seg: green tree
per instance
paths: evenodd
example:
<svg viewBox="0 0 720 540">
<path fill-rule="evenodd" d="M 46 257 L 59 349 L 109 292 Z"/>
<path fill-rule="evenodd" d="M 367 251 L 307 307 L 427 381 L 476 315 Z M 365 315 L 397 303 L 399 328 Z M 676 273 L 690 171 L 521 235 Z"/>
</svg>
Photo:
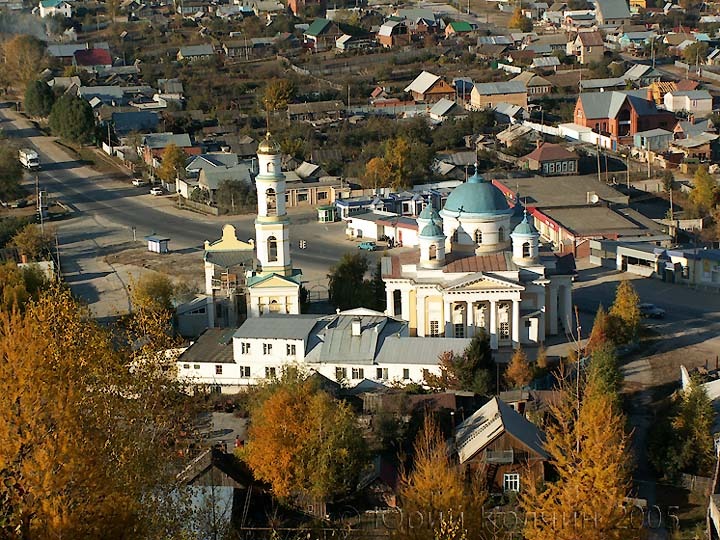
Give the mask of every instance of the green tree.
<svg viewBox="0 0 720 540">
<path fill-rule="evenodd" d="M 700 212 L 702 216 L 707 216 L 714 207 L 718 196 L 718 185 L 715 179 L 709 173 L 705 166 L 699 166 L 695 174 L 693 181 L 693 188 L 690 194 L 690 199 Z"/>
<path fill-rule="evenodd" d="M 165 182 L 172 182 L 177 178 L 185 178 L 185 168 L 187 161 L 187 155 L 183 149 L 171 142 L 164 150 L 162 156 L 162 161 L 160 166 L 157 170 L 157 176 Z"/>
<path fill-rule="evenodd" d="M 50 113 L 55 100 L 55 96 L 51 88 L 45 82 L 34 80 L 28 83 L 25 91 L 24 102 L 25 110 L 32 116 L 43 117 L 47 117 Z"/>
<path fill-rule="evenodd" d="M 257 192 L 252 186 L 245 182 L 237 180 L 222 180 L 215 193 L 215 201 L 219 207 L 233 214 L 247 212 L 253 212 L 257 206 Z"/>
<path fill-rule="evenodd" d="M 365 445 L 354 414 L 348 405 L 334 399 L 324 391 L 318 389 L 310 380 L 294 382 L 280 382 L 269 387 L 251 413 L 252 422 L 248 432 L 248 443 L 241 455 L 258 479 L 270 484 L 276 497 L 287 500 L 299 495 L 328 501 L 345 494 L 355 489 L 361 469 L 365 463 Z"/>
<path fill-rule="evenodd" d="M 329 284 L 329 301 L 337 308 L 343 310 L 360 307 L 366 307 L 373 308 L 376 304 L 370 280 L 364 279 L 370 266 L 367 258 L 360 253 L 345 253 L 337 265 L 333 266 L 328 276 Z"/>
<path fill-rule="evenodd" d="M 86 100 L 79 97 L 66 94 L 64 94 L 55 101 L 48 119 L 50 128 L 54 134 L 68 141 L 77 142 L 85 144 L 93 141 L 95 130 L 95 119 L 92 109 Z"/>
<path fill-rule="evenodd" d="M 450 389 L 468 391 L 483 395 L 489 395 L 496 386 L 496 371 L 497 367 L 493 359 L 489 336 L 484 330 L 480 329 L 463 353 L 459 355 L 448 351 L 442 354 L 439 359 L 440 367 L 440 376 L 429 374 L 424 382 L 432 388 L 440 390 Z"/>
<path fill-rule="evenodd" d="M 16 233 L 11 240 L 9 245 L 16 248 L 29 261 L 38 261 L 48 258 L 54 242 L 55 236 L 55 228 L 47 226 L 42 228 L 38 224 L 30 223 Z"/>
<path fill-rule="evenodd" d="M 630 342 L 637 338 L 640 326 L 641 318 L 639 306 L 640 301 L 639 297 L 632 284 L 629 280 L 624 280 L 618 285 L 614 302 L 609 313 L 611 334 L 614 342 L 618 344 L 625 344 Z"/>
<path fill-rule="evenodd" d="M 12 262 L 7 262 L 0 265 L 0 311 L 11 311 L 14 309 L 24 309 L 26 303 L 31 300 L 37 300 L 40 294 L 43 290 L 47 289 L 49 284 L 42 271 L 35 265 L 31 265 L 22 269 Z"/>
<path fill-rule="evenodd" d="M 266 112 L 267 126 L 269 132 L 269 119 L 272 112 L 286 109 L 289 102 L 295 94 L 296 90 L 294 85 L 291 80 L 285 78 L 283 79 L 273 79 L 267 84 L 262 97 L 262 103 L 263 107 Z"/>
<path fill-rule="evenodd" d="M 8 201 L 18 197 L 22 194 L 21 182 L 23 175 L 23 170 L 18 158 L 18 151 L 14 146 L 3 140 L 0 144 L 0 200 Z"/>
<path fill-rule="evenodd" d="M 592 376 L 596 378 L 600 390 L 612 396 L 615 396 L 619 403 L 619 396 L 622 385 L 623 377 L 618 364 L 617 354 L 615 348 L 611 342 L 605 342 L 593 349 L 590 364 L 590 372 Z"/>
<path fill-rule="evenodd" d="M 708 45 L 706 42 L 698 41 L 684 48 L 682 52 L 682 55 L 685 62 L 692 65 L 704 63 L 707 55 Z"/>
<path fill-rule="evenodd" d="M 514 12 L 508 24 L 508 28 L 514 28 L 519 30 L 522 32 L 528 32 L 532 31 L 533 25 L 532 20 L 525 16 L 524 16 L 520 7 L 517 7 Z"/>
</svg>

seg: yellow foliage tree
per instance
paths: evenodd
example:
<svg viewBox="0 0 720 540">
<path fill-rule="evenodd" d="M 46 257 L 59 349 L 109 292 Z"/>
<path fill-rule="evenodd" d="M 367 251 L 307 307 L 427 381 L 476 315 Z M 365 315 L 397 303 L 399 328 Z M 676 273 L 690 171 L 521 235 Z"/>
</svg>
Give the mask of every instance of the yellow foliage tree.
<svg viewBox="0 0 720 540">
<path fill-rule="evenodd" d="M 146 496 L 153 490 L 160 494 L 164 486 L 171 486 L 170 442 L 179 426 L 188 421 L 173 405 L 177 389 L 175 383 L 162 371 L 129 370 L 128 357 L 116 350 L 108 333 L 90 320 L 87 313 L 76 304 L 68 291 L 54 287 L 22 313 L 16 311 L 0 313 L 0 375 L 3 385 L 0 402 L 0 536 L 4 538 L 40 539 L 47 538 L 121 539 L 156 537 L 149 518 L 157 512 L 153 498 Z"/>
<path fill-rule="evenodd" d="M 636 338 L 640 329 L 641 316 L 639 307 L 640 301 L 638 294 L 632 284 L 629 280 L 624 280 L 618 285 L 614 302 L 609 313 L 611 338 L 616 343 L 621 344 L 630 342 Z"/>
<path fill-rule="evenodd" d="M 629 468 L 631 459 L 628 453 L 628 438 L 624 430 L 624 418 L 613 404 L 613 396 L 603 391 L 600 382 L 591 374 L 584 387 L 582 402 L 578 415 L 574 391 L 567 386 L 562 389 L 560 404 L 551 406 L 552 420 L 546 428 L 546 450 L 550 456 L 550 464 L 556 470 L 558 479 L 543 486 L 529 485 L 521 495 L 520 504 L 527 515 L 524 536 L 527 540 L 619 540 L 627 538 L 628 516 L 622 506 L 629 493 Z"/>
<path fill-rule="evenodd" d="M 436 421 L 430 415 L 426 415 L 421 431 L 417 435 L 413 448 L 414 454 L 412 471 L 401 470 L 399 493 L 403 516 L 422 515 L 422 526 L 412 528 L 406 520 L 394 532 L 394 538 L 421 540 L 440 538 L 447 538 L 449 531 L 454 531 L 453 538 L 481 539 L 486 531 L 481 509 L 487 498 L 487 492 L 484 486 L 480 484 L 476 477 L 466 480 L 458 465 L 451 460 L 447 445 Z M 463 516 L 461 522 L 456 521 L 459 516 Z"/>
<path fill-rule="evenodd" d="M 187 160 L 187 155 L 184 150 L 171 143 L 163 151 L 161 164 L 157 171 L 158 177 L 166 182 L 172 182 L 177 178 L 184 178 L 185 172 L 185 167 Z"/>
<path fill-rule="evenodd" d="M 270 484 L 276 496 L 283 499 L 299 496 L 325 500 L 347 493 L 357 485 L 358 476 L 365 459 L 363 439 L 357 427 L 355 415 L 347 404 L 335 400 L 325 392 L 314 387 L 310 381 L 283 382 L 270 390 L 268 396 L 255 407 L 248 435 L 248 442 L 242 456 L 257 478 Z"/>
<path fill-rule="evenodd" d="M 528 362 L 527 357 L 524 351 L 521 347 L 518 347 L 512 357 L 505 374 L 505 378 L 508 384 L 513 388 L 521 388 L 528 385 L 532 379 L 532 370 Z"/>
<path fill-rule="evenodd" d="M 380 157 L 374 157 L 368 161 L 365 167 L 364 182 L 365 187 L 372 188 L 376 188 L 386 186 L 390 173 L 389 168 L 384 158 Z"/>
<path fill-rule="evenodd" d="M 533 26 L 532 20 L 525 16 L 524 16 L 520 7 L 517 7 L 514 11 L 512 16 L 508 24 L 508 28 L 514 28 L 519 30 L 522 32 L 528 32 L 532 30 Z"/>
<path fill-rule="evenodd" d="M 55 238 L 56 228 L 49 226 L 42 228 L 38 224 L 29 223 L 14 235 L 10 242 L 10 246 L 17 248 L 21 255 L 25 256 L 28 261 L 38 261 L 44 258 L 47 259 Z"/>
<path fill-rule="evenodd" d="M 38 74 L 47 66 L 48 62 L 44 45 L 41 41 L 34 37 L 26 34 L 19 34 L 4 43 L 2 47 L 5 59 L 4 67 L 10 79 L 10 83 L 15 85 L 19 88 L 25 88 L 29 82 L 37 78 Z"/>
</svg>

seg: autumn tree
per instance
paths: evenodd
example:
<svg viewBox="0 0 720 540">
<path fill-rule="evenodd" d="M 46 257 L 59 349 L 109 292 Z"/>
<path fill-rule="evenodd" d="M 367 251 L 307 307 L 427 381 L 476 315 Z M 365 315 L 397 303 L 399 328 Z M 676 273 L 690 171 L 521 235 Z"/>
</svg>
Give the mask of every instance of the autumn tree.
<svg viewBox="0 0 720 540">
<path fill-rule="evenodd" d="M 547 351 L 544 345 L 542 343 L 538 348 L 536 358 L 536 367 L 541 370 L 544 370 L 548 368 L 548 362 Z"/>
<path fill-rule="evenodd" d="M 521 7 L 517 7 L 514 11 L 512 16 L 508 24 L 508 28 L 514 28 L 519 30 L 522 32 L 528 32 L 532 31 L 533 24 L 531 19 L 523 15 Z"/>
<path fill-rule="evenodd" d="M 613 396 L 605 392 L 596 377 L 591 374 L 582 388 L 582 402 L 578 413 L 574 391 L 569 384 L 562 386 L 560 403 L 550 406 L 552 419 L 546 427 L 545 449 L 549 455 L 549 462 L 558 478 L 540 485 L 529 484 L 521 494 L 520 505 L 530 518 L 525 521 L 524 539 L 534 540 L 621 540 L 627 537 L 627 517 L 623 505 L 630 489 L 629 474 L 631 459 L 628 450 L 628 438 L 624 430 L 625 419 L 613 404 Z"/>
<path fill-rule="evenodd" d="M 185 178 L 185 168 L 187 161 L 187 155 L 183 149 L 171 143 L 164 150 L 162 156 L 162 161 L 160 166 L 157 170 L 157 176 L 162 180 L 166 182 L 174 182 L 176 178 Z"/>
<path fill-rule="evenodd" d="M 43 81 L 34 80 L 29 82 L 26 88 L 24 98 L 24 106 L 26 111 L 32 116 L 43 117 L 47 117 L 50 113 L 55 100 L 55 96 L 51 88 Z"/>
<path fill-rule="evenodd" d="M 297 382 L 285 382 L 273 385 L 265 397 L 251 411 L 252 422 L 248 432 L 248 442 L 242 454 L 256 478 L 270 484 L 275 495 L 283 500 L 297 496 L 310 497 L 326 501 L 350 492 L 356 487 L 360 471 L 365 462 L 364 443 L 355 415 L 347 404 L 333 399 L 330 395 L 314 386 L 311 380 L 301 380 Z"/>
<path fill-rule="evenodd" d="M 158 505 L 167 500 L 179 463 L 175 463 L 171 446 L 179 426 L 188 423 L 177 384 L 166 371 L 145 369 L 131 362 L 134 353 L 125 347 L 116 347 L 108 332 L 94 323 L 87 312 L 77 305 L 68 291 L 54 287 L 26 306 L 25 312 L 7 312 L 0 314 L 0 377 L 4 382 L 0 397 L 0 534 L 4 538 L 46 538 L 123 539 L 160 537 L 160 530 L 171 523 L 159 524 L 162 514 Z"/>
<path fill-rule="evenodd" d="M 505 379 L 511 388 L 522 388 L 528 385 L 532 379 L 532 369 L 527 360 L 527 356 L 522 348 L 518 347 L 515 351 L 507 368 L 505 374 Z"/>
<path fill-rule="evenodd" d="M 713 427 L 715 415 L 712 403 L 698 377 L 692 377 L 688 386 L 680 392 L 674 395 L 668 409 L 661 412 L 649 435 L 648 450 L 650 461 L 656 470 L 668 479 L 675 479 L 681 472 L 706 476 L 711 475 L 715 456 L 715 449 L 713 437 Z"/>
<path fill-rule="evenodd" d="M 174 306 L 177 292 L 176 287 L 167 275 L 153 272 L 144 274 L 138 280 L 131 280 L 129 287 L 132 307 L 132 312 L 128 318 L 128 340 L 144 347 L 143 360 L 152 359 L 157 363 L 167 365 L 171 359 L 166 358 L 166 350 L 171 350 L 178 345 L 177 340 L 174 336 L 172 327 Z"/>
<path fill-rule="evenodd" d="M 384 286 L 380 278 L 378 282 L 378 275 L 377 270 L 370 280 L 365 278 L 369 268 L 369 261 L 362 253 L 346 253 L 341 258 L 337 265 L 333 266 L 328 274 L 329 286 L 329 300 L 337 308 L 343 310 L 360 307 L 365 307 L 371 309 L 381 309 L 385 303 L 385 295 Z"/>
<path fill-rule="evenodd" d="M 31 81 L 37 78 L 38 74 L 47 67 L 48 63 L 45 46 L 40 40 L 33 36 L 25 34 L 19 34 L 5 42 L 2 46 L 5 61 L 2 68 L 7 71 L 11 83 L 22 89 Z"/>
<path fill-rule="evenodd" d="M 425 383 L 432 388 L 439 390 L 451 389 L 455 390 L 472 391 L 478 394 L 489 395 L 495 387 L 494 381 L 497 367 L 492 356 L 492 351 L 488 334 L 484 329 L 480 329 L 462 354 L 456 354 L 451 351 L 444 352 L 439 358 L 440 370 L 439 377 L 429 373 L 426 377 Z"/>
<path fill-rule="evenodd" d="M 23 257 L 30 261 L 37 261 L 49 258 L 52 247 L 54 243 L 56 231 L 55 227 L 46 226 L 42 227 L 33 223 L 29 223 L 14 235 L 9 244 L 11 247 L 15 247 Z"/>
<path fill-rule="evenodd" d="M 390 170 L 384 158 L 380 157 L 374 157 L 367 162 L 365 166 L 365 171 L 363 177 L 364 185 L 365 187 L 377 189 L 379 187 L 385 186 L 390 176 Z"/>
<path fill-rule="evenodd" d="M 35 265 L 31 265 L 24 268 L 19 268 L 14 262 L 7 262 L 0 265 L 0 311 L 8 312 L 17 309 L 22 310 L 30 300 L 37 300 L 41 292 L 48 287 L 49 284 L 43 272 Z"/>
<path fill-rule="evenodd" d="M 19 197 L 22 193 L 21 182 L 23 175 L 22 167 L 18 159 L 18 149 L 7 141 L 0 141 L 0 200 L 11 200 Z"/>
<path fill-rule="evenodd" d="M 293 97 L 296 91 L 295 87 L 291 80 L 287 79 L 272 79 L 266 86 L 262 98 L 262 103 L 263 107 L 266 112 L 267 128 L 269 132 L 269 124 L 270 114 L 276 111 L 283 110 L 287 108 L 289 102 Z"/>
<path fill-rule="evenodd" d="M 715 179 L 709 173 L 705 166 L 700 166 L 695 173 L 693 181 L 693 188 L 690 194 L 690 199 L 697 209 L 699 214 L 703 217 L 708 215 L 714 207 L 716 203 L 718 194 L 718 185 Z"/>
<path fill-rule="evenodd" d="M 411 528 L 405 519 L 391 536 L 398 539 L 435 540 L 439 537 L 444 538 L 454 538 L 481 539 L 486 531 L 484 521 L 485 517 L 480 510 L 487 498 L 487 492 L 484 486 L 479 483 L 478 476 L 474 475 L 467 482 L 459 466 L 451 458 L 451 452 L 437 423 L 431 415 L 426 415 L 421 429 L 414 442 L 412 466 L 412 470 L 401 469 L 399 483 L 399 497 L 404 516 L 419 515 L 423 517 L 422 523 Z M 450 527 L 454 530 L 456 536 L 446 536 Z M 459 524 L 454 520 L 460 516 L 464 518 Z"/>
<path fill-rule="evenodd" d="M 593 350 L 603 346 L 605 344 L 612 341 L 610 337 L 611 330 L 609 317 L 605 309 L 602 304 L 598 306 L 590 336 L 585 346 L 586 354 L 592 354 Z"/>
<path fill-rule="evenodd" d="M 682 52 L 683 59 L 689 64 L 703 64 L 707 55 L 708 45 L 705 41 L 698 41 L 684 48 Z"/>
<path fill-rule="evenodd" d="M 52 132 L 56 135 L 68 141 L 76 142 L 82 144 L 86 144 L 93 141 L 95 133 L 95 116 L 88 102 L 84 99 L 77 96 L 66 94 L 62 94 L 54 103 L 48 119 L 48 123 Z"/>
<path fill-rule="evenodd" d="M 618 364 L 617 352 L 614 346 L 611 342 L 607 341 L 593 348 L 590 363 L 590 372 L 596 378 L 596 382 L 600 390 L 611 396 L 615 396 L 619 402 L 619 395 L 621 390 L 623 378 L 621 371 Z"/>
<path fill-rule="evenodd" d="M 637 293 L 630 280 L 624 280 L 618 285 L 614 302 L 609 313 L 611 334 L 614 342 L 618 344 L 626 344 L 636 339 L 640 328 L 641 316 L 639 306 L 640 301 Z"/>
</svg>

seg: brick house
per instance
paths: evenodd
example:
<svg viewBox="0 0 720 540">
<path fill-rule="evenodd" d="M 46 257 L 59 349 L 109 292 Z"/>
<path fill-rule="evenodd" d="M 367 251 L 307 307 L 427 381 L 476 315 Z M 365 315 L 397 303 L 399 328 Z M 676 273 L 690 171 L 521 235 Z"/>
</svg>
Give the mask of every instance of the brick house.
<svg viewBox="0 0 720 540">
<path fill-rule="evenodd" d="M 303 38 L 305 43 L 318 51 L 334 48 L 336 39 L 344 34 L 339 25 L 327 19 L 316 19 L 303 34 Z"/>
<path fill-rule="evenodd" d="M 598 31 L 592 31 L 588 32 L 579 32 L 574 40 L 568 44 L 568 54 L 577 56 L 581 64 L 585 65 L 595 62 L 602 62 L 604 55 L 604 40 L 602 34 Z"/>
<path fill-rule="evenodd" d="M 457 427 L 454 439 L 460 465 L 468 469 L 474 474 L 483 476 L 491 493 L 504 492 L 519 492 L 526 485 L 532 485 L 545 478 L 545 472 L 548 455 L 544 449 L 544 434 L 540 429 L 498 398 L 495 397 Z"/>
<path fill-rule="evenodd" d="M 523 83 L 510 81 L 506 82 L 480 83 L 475 84 L 471 92 L 470 103 L 472 109 L 479 110 L 495 106 L 500 103 L 506 103 L 520 106 L 527 109 L 528 105 L 528 94 L 527 89 Z"/>
<path fill-rule="evenodd" d="M 578 173 L 578 155 L 557 144 L 547 143 L 540 143 L 534 151 L 522 158 L 527 164 L 529 170 L 537 172 L 542 175 L 547 176 L 572 175 Z"/>
<path fill-rule="evenodd" d="M 424 71 L 414 79 L 403 91 L 409 92 L 414 100 L 422 102 L 433 103 L 438 101 L 443 98 L 454 100 L 456 94 L 455 89 L 440 77 L 429 72 Z"/>
<path fill-rule="evenodd" d="M 608 91 L 610 92 L 580 93 L 574 111 L 574 123 L 591 129 L 596 132 L 610 137 L 614 144 L 631 144 L 634 133 L 660 128 L 672 131 L 677 121 L 672 113 L 657 108 L 655 103 L 640 96 L 638 92 Z M 640 92 L 647 95 L 645 91 Z"/>
</svg>

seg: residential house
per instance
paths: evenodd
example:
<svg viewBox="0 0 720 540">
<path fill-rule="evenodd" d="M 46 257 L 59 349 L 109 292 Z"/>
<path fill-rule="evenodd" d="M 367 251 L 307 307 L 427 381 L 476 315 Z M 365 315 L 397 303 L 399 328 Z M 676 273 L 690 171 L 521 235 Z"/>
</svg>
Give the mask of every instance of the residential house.
<svg viewBox="0 0 720 540">
<path fill-rule="evenodd" d="M 321 7 L 325 4 L 325 0 L 288 0 L 287 7 L 291 10 L 293 14 L 297 17 L 301 16 L 304 10 L 308 6 L 317 6 Z"/>
<path fill-rule="evenodd" d="M 711 133 L 715 133 L 716 129 L 710 118 L 700 119 L 696 119 L 693 115 L 687 120 L 679 120 L 673 131 L 674 139 L 682 139 L 708 132 Z"/>
<path fill-rule="evenodd" d="M 82 49 L 75 52 L 72 64 L 75 66 L 87 71 L 96 71 L 104 68 L 108 68 L 112 66 L 112 57 L 108 50 L 99 48 L 90 48 L 88 49 Z"/>
<path fill-rule="evenodd" d="M 47 47 L 47 51 L 50 56 L 59 60 L 62 65 L 72 65 L 77 51 L 85 49 L 103 49 L 109 51 L 109 44 L 106 42 L 97 42 L 93 44 L 85 42 L 87 43 L 69 43 L 65 44 L 49 43 Z"/>
<path fill-rule="evenodd" d="M 411 35 L 406 20 L 392 17 L 381 24 L 377 34 L 377 39 L 381 46 L 385 48 L 391 48 L 396 46 L 407 45 L 411 42 Z"/>
<path fill-rule="evenodd" d="M 647 152 L 660 153 L 666 151 L 673 140 L 673 132 L 659 128 L 635 133 L 633 137 L 633 144 L 634 148 Z"/>
<path fill-rule="evenodd" d="M 124 105 L 128 105 L 135 100 L 153 95 L 154 89 L 148 86 L 81 86 L 76 89 L 77 96 L 87 100 L 91 106 L 96 107 L 102 104 L 115 107 Z"/>
<path fill-rule="evenodd" d="M 275 38 L 264 38 L 260 37 L 241 40 L 228 41 L 223 44 L 222 49 L 226 57 L 231 58 L 238 58 L 251 59 L 267 57 L 275 53 L 274 48 Z"/>
<path fill-rule="evenodd" d="M 567 3 L 563 2 L 555 2 L 543 13 L 542 19 L 550 23 L 555 26 L 560 26 L 563 22 L 564 16 L 564 12 L 567 7 Z"/>
<path fill-rule="evenodd" d="M 522 6 L 522 15 L 534 21 L 540 20 L 544 15 L 549 6 L 546 2 L 531 2 Z"/>
<path fill-rule="evenodd" d="M 345 105 L 342 101 L 332 100 L 331 101 L 311 102 L 307 103 L 289 104 L 287 112 L 288 119 L 292 121 L 304 121 L 312 123 L 323 122 L 325 123 L 337 121 L 343 117 L 346 109 Z"/>
<path fill-rule="evenodd" d="M 639 87 L 645 87 L 650 85 L 655 82 L 659 82 L 663 76 L 663 73 L 651 66 L 640 64 L 632 65 L 621 78 L 626 81 L 630 81 Z"/>
<path fill-rule="evenodd" d="M 569 151 L 561 145 L 549 143 L 539 143 L 536 149 L 529 154 L 523 157 L 523 161 L 527 164 L 529 170 L 537 172 L 544 176 L 574 175 L 578 173 L 578 163 L 579 159 L 577 154 Z"/>
<path fill-rule="evenodd" d="M 524 85 L 528 95 L 528 99 L 532 99 L 536 97 L 548 94 L 552 92 L 553 86 L 548 80 L 530 71 L 524 71 L 509 81 L 512 82 L 518 82 Z"/>
<path fill-rule="evenodd" d="M 658 105 L 664 105 L 664 97 L 668 92 L 677 91 L 677 83 L 669 81 L 655 81 L 648 88 L 648 99 L 653 100 Z"/>
<path fill-rule="evenodd" d="M 177 60 L 181 61 L 185 60 L 190 61 L 205 60 L 211 58 L 215 53 L 213 46 L 209 44 L 205 44 L 203 45 L 194 45 L 181 47 L 177 54 Z"/>
<path fill-rule="evenodd" d="M 422 384 L 429 374 L 440 374 L 438 356 L 447 351 L 461 353 L 471 339 L 453 338 L 424 338 L 408 337 L 408 322 L 379 312 L 361 308 L 350 310 L 331 315 L 280 315 L 272 312 L 272 306 L 267 306 L 264 316 L 249 318 L 236 330 L 232 338 L 233 356 L 231 362 L 215 362 L 216 356 L 209 352 L 205 358 L 195 358 L 192 363 L 184 361 L 182 355 L 177 359 L 178 377 L 183 381 L 211 386 L 225 393 L 235 393 L 244 388 L 276 379 L 287 365 L 296 365 L 352 387 L 365 380 L 388 384 Z M 183 355 L 193 350 L 192 344 Z"/>
<path fill-rule="evenodd" d="M 264 18 L 268 24 L 271 22 L 273 17 L 286 11 L 286 9 L 283 3 L 276 0 L 257 0 L 252 3 L 253 14 L 258 17 Z"/>
<path fill-rule="evenodd" d="M 215 202 L 215 194 L 217 190 L 223 182 L 241 182 L 252 185 L 252 175 L 246 164 L 238 164 L 233 166 L 221 166 L 201 168 L 198 179 L 198 187 L 207 191 L 209 194 L 211 204 Z"/>
<path fill-rule="evenodd" d="M 540 57 L 533 58 L 530 69 L 545 71 L 556 71 L 557 67 L 561 65 L 559 57 L 553 56 L 542 56 Z"/>
<path fill-rule="evenodd" d="M 583 31 L 578 33 L 574 40 L 567 44 L 567 54 L 577 56 L 582 65 L 593 63 L 598 63 L 602 61 L 604 57 L 604 40 L 602 34 L 598 31 Z"/>
<path fill-rule="evenodd" d="M 638 31 L 626 32 L 622 34 L 617 41 L 617 42 L 623 50 L 635 50 L 644 48 L 647 45 L 651 43 L 651 41 L 657 37 L 657 33 L 654 31 Z"/>
<path fill-rule="evenodd" d="M 713 99 L 710 93 L 705 90 L 694 90 L 690 91 L 675 91 L 666 93 L 663 100 L 666 109 L 675 112 L 687 112 L 699 117 L 706 117 L 711 115 L 713 111 Z"/>
<path fill-rule="evenodd" d="M 130 111 L 128 112 L 113 112 L 111 115 L 111 122 L 115 133 L 119 136 L 125 136 L 131 133 L 143 133 L 152 132 L 156 130 L 160 122 L 160 118 L 158 113 L 149 111 Z"/>
<path fill-rule="evenodd" d="M 504 103 L 498 103 L 493 109 L 496 122 L 500 125 L 507 124 L 516 124 L 528 118 L 528 113 L 523 107 L 516 105 Z"/>
<path fill-rule="evenodd" d="M 628 24 L 631 18 L 631 14 L 626 0 L 596 0 L 595 5 L 595 14 L 598 22 L 602 25 L 608 25 L 619 26 Z"/>
<path fill-rule="evenodd" d="M 39 3 L 39 14 L 41 18 L 51 17 L 58 15 L 67 18 L 72 18 L 72 7 L 70 3 L 64 0 L 41 0 Z"/>
<path fill-rule="evenodd" d="M 569 32 L 579 32 L 587 29 L 591 29 L 596 26 L 597 22 L 594 12 L 590 10 L 578 10 L 576 11 L 566 11 L 565 14 L 562 26 L 563 29 Z"/>
<path fill-rule="evenodd" d="M 500 103 L 514 104 L 527 109 L 528 103 L 528 95 L 526 87 L 522 83 L 516 82 L 498 82 L 496 83 L 476 83 L 471 93 L 470 106 L 475 110 L 479 110 L 495 106 Z"/>
<path fill-rule="evenodd" d="M 149 166 L 156 168 L 160 165 L 163 152 L 168 145 L 173 144 L 177 147 L 183 149 L 188 156 L 200 154 L 201 150 L 199 146 L 194 146 L 188 134 L 175 134 L 167 132 L 165 133 L 156 133 L 144 135 L 141 141 L 141 147 L 138 153 Z"/>
<path fill-rule="evenodd" d="M 410 93 L 415 101 L 433 103 L 438 101 L 443 98 L 453 100 L 455 99 L 456 93 L 455 89 L 440 77 L 429 72 L 424 71 L 414 79 L 403 91 Z"/>
<path fill-rule="evenodd" d="M 202 0 L 184 0 L 176 2 L 175 7 L 178 14 L 185 16 L 192 16 L 199 13 L 209 13 L 210 3 Z"/>
<path fill-rule="evenodd" d="M 613 144 L 630 144 L 635 133 L 657 128 L 672 129 L 677 121 L 672 113 L 657 108 L 654 102 L 641 97 L 638 92 L 607 91 L 609 92 L 581 93 L 576 103 L 574 114 L 574 123 L 592 129 L 596 132 L 610 137 Z"/>
<path fill-rule="evenodd" d="M 469 22 L 465 21 L 454 21 L 449 23 L 445 28 L 445 38 L 456 37 L 462 37 L 471 34 L 475 29 Z"/>
<path fill-rule="evenodd" d="M 675 152 L 682 153 L 686 159 L 696 159 L 702 162 L 711 161 L 717 161 L 720 154 L 720 144 L 717 139 L 720 139 L 720 135 L 712 133 L 703 133 L 682 139 L 675 140 L 670 146 L 670 150 Z"/>
<path fill-rule="evenodd" d="M 518 123 L 510 125 L 510 126 L 496 135 L 495 137 L 500 143 L 506 147 L 510 147 L 515 142 L 522 139 L 538 140 L 539 138 L 536 131 L 526 125 Z"/>
<path fill-rule="evenodd" d="M 469 470 L 473 475 L 481 477 L 491 493 L 518 493 L 526 486 L 533 486 L 545 479 L 545 470 L 549 457 L 544 447 L 545 441 L 544 433 L 536 426 L 496 396 L 459 425 L 455 431 L 454 439 L 460 465 Z"/>
<path fill-rule="evenodd" d="M 430 119 L 440 123 L 452 117 L 457 118 L 463 118 L 467 116 L 467 112 L 464 108 L 454 101 L 446 98 L 442 98 L 436 102 L 429 112 Z"/>
<path fill-rule="evenodd" d="M 344 34 L 335 41 L 335 48 L 341 51 L 346 51 L 363 49 L 373 47 L 373 41 L 367 37 L 359 36 L 355 36 L 347 34 Z"/>
<path fill-rule="evenodd" d="M 211 152 L 190 156 L 186 165 L 185 169 L 189 176 L 197 176 L 202 170 L 207 169 L 235 167 L 240 163 L 238 155 L 231 152 Z"/>
<path fill-rule="evenodd" d="M 538 55 L 543 56 L 549 56 L 555 54 L 553 53 L 565 52 L 567 45 L 567 38 L 565 32 L 561 32 L 556 34 L 550 34 L 530 36 L 523 49 L 533 51 Z"/>
<path fill-rule="evenodd" d="M 304 42 L 309 46 L 318 51 L 332 49 L 335 45 L 335 41 L 344 34 L 337 23 L 330 20 L 321 18 L 314 21 L 303 34 Z"/>
</svg>

